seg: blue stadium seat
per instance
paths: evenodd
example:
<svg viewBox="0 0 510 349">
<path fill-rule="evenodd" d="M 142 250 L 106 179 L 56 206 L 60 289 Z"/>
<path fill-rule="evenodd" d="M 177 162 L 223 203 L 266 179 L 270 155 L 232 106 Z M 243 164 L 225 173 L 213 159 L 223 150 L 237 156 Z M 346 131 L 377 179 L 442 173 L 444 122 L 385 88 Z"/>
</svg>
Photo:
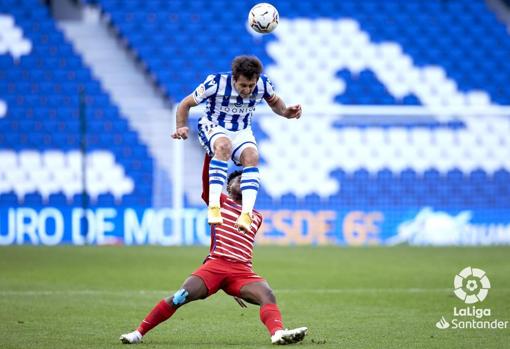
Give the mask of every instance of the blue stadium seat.
<svg viewBox="0 0 510 349">
<path fill-rule="evenodd" d="M 131 177 L 135 183 L 144 182 L 144 186 L 136 186 L 133 194 L 140 201 L 149 202 L 152 192 L 152 161 L 146 147 L 142 145 L 136 133 L 130 130 L 127 123 L 102 89 L 98 81 L 94 79 L 87 68 L 56 26 L 46 6 L 36 0 L 19 1 L 5 0 L 0 5 L 0 13 L 13 16 L 15 25 L 23 29 L 23 35 L 32 42 L 32 51 L 20 59 L 19 63 L 15 63 L 9 54 L 0 54 L 0 99 L 8 104 L 8 117 L 0 119 L 0 128 L 2 132 L 0 139 L 0 150 L 9 149 L 21 152 L 27 149 L 35 149 L 42 152 L 48 149 L 58 149 L 63 152 L 76 151 L 80 145 L 80 111 L 79 84 L 85 86 L 88 97 L 85 116 L 99 117 L 103 123 L 96 127 L 92 123 L 94 133 L 87 136 L 91 144 L 89 149 L 112 150 L 119 149 L 111 146 L 111 132 L 121 132 L 128 135 L 119 139 L 119 146 L 130 148 L 137 158 L 122 159 L 123 153 L 113 154 L 124 167 L 125 174 Z M 76 201 L 68 200 L 60 194 L 56 193 L 49 196 L 49 203 L 55 205 L 75 205 Z M 31 205 L 40 205 L 43 200 L 39 193 L 27 193 L 24 198 L 18 198 L 19 202 L 24 202 Z M 2 206 L 14 204 L 12 194 L 2 194 Z M 132 167 L 133 161 L 137 161 L 144 166 Z M 111 201 L 109 197 L 103 201 Z M 146 177 L 145 172 L 151 173 Z"/>
</svg>

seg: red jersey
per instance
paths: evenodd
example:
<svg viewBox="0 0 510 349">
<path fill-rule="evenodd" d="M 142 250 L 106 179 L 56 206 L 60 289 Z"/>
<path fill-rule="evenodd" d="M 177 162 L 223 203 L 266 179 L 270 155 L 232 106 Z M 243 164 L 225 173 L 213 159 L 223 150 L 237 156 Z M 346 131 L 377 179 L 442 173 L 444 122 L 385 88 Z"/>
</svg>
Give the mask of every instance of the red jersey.
<svg viewBox="0 0 510 349">
<path fill-rule="evenodd" d="M 255 241 L 255 236 L 262 223 L 263 219 L 262 215 L 258 212 L 254 210 L 252 216 L 253 220 L 250 230 L 245 233 L 238 230 L 235 225 L 238 218 L 241 213 L 242 206 L 237 203 L 227 195 L 221 194 L 220 201 L 221 213 L 223 220 L 222 225 L 211 225 L 211 238 L 210 253 L 206 259 L 214 259 L 221 258 L 229 261 L 245 263 L 251 265 L 252 263 L 253 249 Z M 208 171 L 211 158 L 206 155 L 204 162 L 202 181 L 203 183 L 203 190 L 202 197 L 207 205 L 209 200 L 208 196 L 209 192 L 209 176 Z"/>
</svg>

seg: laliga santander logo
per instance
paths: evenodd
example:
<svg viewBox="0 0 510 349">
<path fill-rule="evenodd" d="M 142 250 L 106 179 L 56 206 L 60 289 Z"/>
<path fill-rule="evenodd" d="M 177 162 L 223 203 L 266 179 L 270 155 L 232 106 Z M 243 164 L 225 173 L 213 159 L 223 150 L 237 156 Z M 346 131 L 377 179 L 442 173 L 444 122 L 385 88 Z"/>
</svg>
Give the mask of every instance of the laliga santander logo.
<svg viewBox="0 0 510 349">
<path fill-rule="evenodd" d="M 509 329 L 509 321 L 495 318 L 491 318 L 492 312 L 490 308 L 479 308 L 481 307 L 471 306 L 457 308 L 456 305 L 453 309 L 453 317 L 450 322 L 443 316 L 436 324 L 437 328 L 443 330 L 450 328 L 455 330 L 458 329 Z M 485 271 L 477 268 L 466 267 L 454 277 L 454 294 L 466 304 L 472 304 L 484 301 L 488 294 L 491 285 Z"/>
<path fill-rule="evenodd" d="M 456 296 L 467 304 L 471 304 L 483 301 L 486 297 L 491 286 L 488 278 L 483 270 L 476 268 L 467 267 L 454 277 L 454 292 Z"/>
</svg>

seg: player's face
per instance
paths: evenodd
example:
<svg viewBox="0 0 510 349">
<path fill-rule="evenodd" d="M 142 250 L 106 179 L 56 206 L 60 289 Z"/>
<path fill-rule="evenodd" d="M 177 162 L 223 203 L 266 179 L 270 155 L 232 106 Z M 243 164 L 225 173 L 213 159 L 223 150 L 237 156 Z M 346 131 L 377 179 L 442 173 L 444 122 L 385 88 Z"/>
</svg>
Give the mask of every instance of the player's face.
<svg viewBox="0 0 510 349">
<path fill-rule="evenodd" d="M 228 189 L 228 191 L 232 199 L 235 201 L 241 202 L 242 200 L 242 193 L 240 188 L 241 174 L 230 181 Z"/>
<path fill-rule="evenodd" d="M 255 76 L 251 79 L 247 79 L 244 75 L 239 75 L 238 79 L 234 79 L 234 86 L 237 91 L 242 98 L 246 98 L 250 96 L 253 92 L 257 83 L 258 78 L 259 77 Z"/>
</svg>

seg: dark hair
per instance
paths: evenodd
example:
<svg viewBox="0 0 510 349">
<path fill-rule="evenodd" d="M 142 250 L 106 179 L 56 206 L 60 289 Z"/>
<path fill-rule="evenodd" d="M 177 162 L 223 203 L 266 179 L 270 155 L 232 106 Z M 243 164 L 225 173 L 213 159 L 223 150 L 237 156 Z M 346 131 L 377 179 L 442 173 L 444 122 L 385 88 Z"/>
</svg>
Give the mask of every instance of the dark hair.
<svg viewBox="0 0 510 349">
<path fill-rule="evenodd" d="M 251 80 L 254 76 L 259 77 L 263 69 L 263 65 L 257 57 L 253 56 L 248 56 L 245 55 L 241 56 L 237 56 L 232 62 L 232 70 L 233 78 L 236 80 L 242 75 L 248 79 Z"/>
<path fill-rule="evenodd" d="M 235 171 L 230 173 L 227 179 L 227 190 L 230 194 L 230 185 L 231 181 L 235 179 L 237 177 L 242 175 L 242 171 L 241 170 L 237 170 Z"/>
<path fill-rule="evenodd" d="M 237 170 L 229 174 L 228 178 L 227 179 L 227 185 L 231 183 L 230 182 L 238 176 L 242 175 L 242 171 L 241 170 Z"/>
</svg>

